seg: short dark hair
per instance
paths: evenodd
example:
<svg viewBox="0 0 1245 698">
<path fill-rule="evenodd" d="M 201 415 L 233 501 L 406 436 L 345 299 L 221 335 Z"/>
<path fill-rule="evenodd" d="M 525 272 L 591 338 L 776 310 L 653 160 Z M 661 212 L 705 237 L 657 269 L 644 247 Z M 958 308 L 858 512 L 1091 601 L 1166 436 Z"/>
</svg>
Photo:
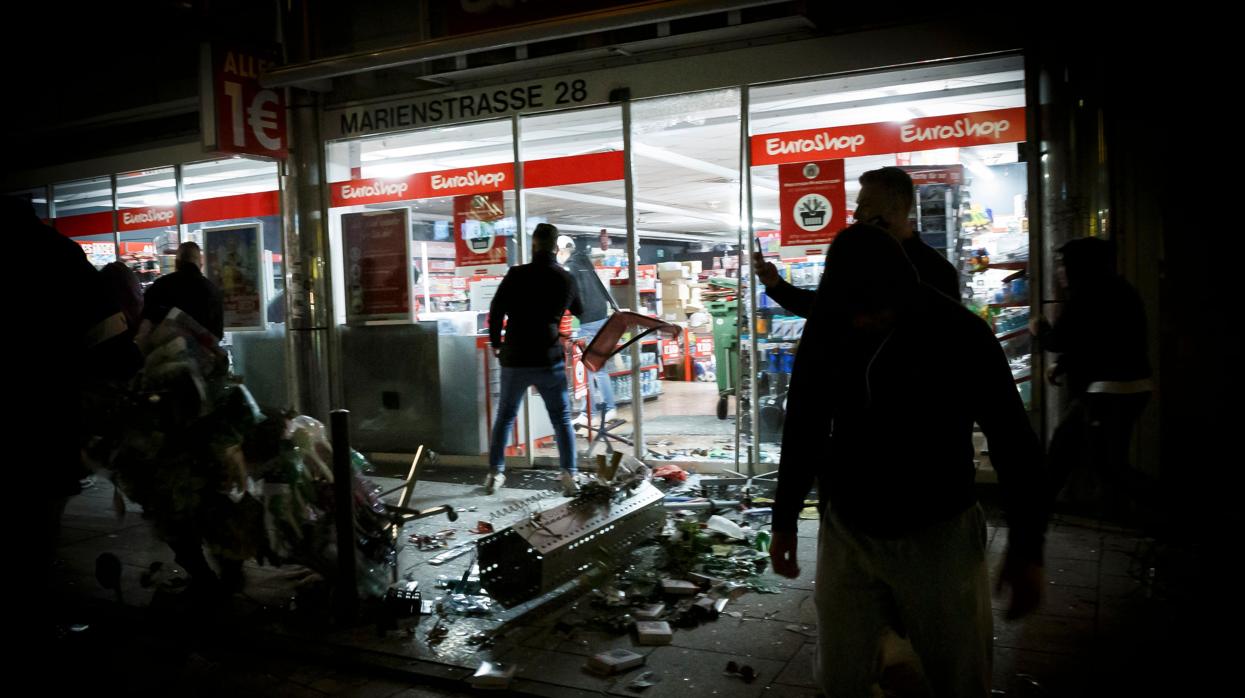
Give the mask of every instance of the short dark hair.
<svg viewBox="0 0 1245 698">
<path fill-rule="evenodd" d="M 543 251 L 553 251 L 556 245 L 556 241 L 559 234 L 558 228 L 552 224 L 546 223 L 540 223 L 535 228 L 532 234 L 533 249 Z"/>
<path fill-rule="evenodd" d="M 181 268 L 185 265 L 190 264 L 199 267 L 202 263 L 202 255 L 200 246 L 195 241 L 187 241 L 180 244 L 177 249 L 176 258 L 176 267 Z"/>
<path fill-rule="evenodd" d="M 914 202 L 914 182 L 908 173 L 897 167 L 889 166 L 873 170 L 867 171 L 860 176 L 859 182 L 863 187 L 868 186 L 882 191 L 887 202 L 893 202 L 886 208 L 893 210 L 900 206 L 905 215 L 911 212 Z"/>
</svg>

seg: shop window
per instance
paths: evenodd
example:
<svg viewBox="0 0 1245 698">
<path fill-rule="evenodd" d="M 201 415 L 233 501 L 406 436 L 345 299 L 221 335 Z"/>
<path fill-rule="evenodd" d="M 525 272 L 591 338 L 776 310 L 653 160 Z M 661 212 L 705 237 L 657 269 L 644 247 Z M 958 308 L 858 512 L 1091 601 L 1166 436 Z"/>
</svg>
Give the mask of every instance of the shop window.
<svg viewBox="0 0 1245 698">
<path fill-rule="evenodd" d="M 244 157 L 186 164 L 182 168 L 181 239 L 196 241 L 202 247 L 205 275 L 219 287 L 224 298 L 226 334 L 223 343 L 230 353 L 235 374 L 241 376 L 259 404 L 266 407 L 284 407 L 287 403 L 285 335 L 284 256 L 277 163 Z M 173 239 L 170 245 L 175 252 L 178 238 Z"/>
<path fill-rule="evenodd" d="M 796 82 L 750 88 L 752 232 L 789 283 L 814 290 L 820 280 L 825 248 L 839 229 L 853 221 L 862 173 L 890 165 L 906 170 L 914 181 L 914 204 L 909 223 L 920 240 L 945 256 L 960 271 L 957 299 L 992 323 L 1010 359 L 1019 392 L 1029 402 L 1031 343 L 1027 334 L 1029 234 L 1026 209 L 1027 189 L 1026 165 L 1018 155 L 1025 136 L 1025 98 L 1023 64 L 1021 57 L 996 58 Z M 756 295 L 758 350 L 758 401 L 761 406 L 760 435 L 767 461 L 777 459 L 783 414 L 781 407 L 803 319 L 760 292 Z"/>
<path fill-rule="evenodd" d="M 686 329 L 681 342 L 661 341 L 645 361 L 646 386 L 657 386 L 662 396 L 645 404 L 643 433 L 648 448 L 679 461 L 708 461 L 730 467 L 747 455 L 746 423 L 736 417 L 746 413 L 747 395 L 740 382 L 740 339 L 746 339 L 737 322 L 740 299 L 740 91 L 719 90 L 635 102 L 632 112 L 632 144 L 641 282 L 654 290 L 645 300 L 647 310 Z M 737 435 L 743 430 L 742 453 Z"/>
<path fill-rule="evenodd" d="M 342 381 L 346 405 L 356 415 L 354 436 L 362 448 L 379 451 L 408 451 L 421 443 L 443 453 L 479 456 L 486 452 L 500 374 L 489 347 L 486 329 L 489 305 L 508 267 L 527 259 L 526 235 L 521 235 L 516 209 L 512 121 L 497 120 L 331 143 L 326 148 L 331 210 L 329 216 L 335 320 L 341 327 Z M 510 455 L 525 453 L 527 427 L 521 415 L 511 439 Z M 533 439 L 552 431 L 542 410 L 531 410 Z M 539 219 L 529 216 L 526 222 L 529 231 Z"/>
<path fill-rule="evenodd" d="M 98 268 L 116 260 L 116 239 L 114 227 L 112 184 L 110 176 L 58 183 L 53 186 L 53 226 L 60 232 L 82 245 L 90 261 Z"/>
</svg>

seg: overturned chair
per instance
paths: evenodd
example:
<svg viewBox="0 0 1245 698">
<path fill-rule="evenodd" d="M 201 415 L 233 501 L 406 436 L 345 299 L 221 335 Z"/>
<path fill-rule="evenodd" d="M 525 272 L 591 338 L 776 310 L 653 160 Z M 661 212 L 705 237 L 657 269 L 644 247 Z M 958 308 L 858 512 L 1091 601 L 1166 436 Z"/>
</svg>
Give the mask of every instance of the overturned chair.
<svg viewBox="0 0 1245 698">
<path fill-rule="evenodd" d="M 662 334 L 676 340 L 682 332 L 682 327 L 645 315 L 630 311 L 616 311 L 606 322 L 588 345 L 583 347 L 582 363 L 590 371 L 594 373 L 602 369 L 609 359 L 653 333 Z M 587 455 L 591 457 L 597 444 L 604 444 L 608 450 L 613 450 L 612 441 L 634 447 L 634 442 L 628 438 L 612 432 L 624 422 L 606 423 L 602 414 L 600 424 L 594 425 L 592 418 L 592 398 L 590 392 L 587 407 L 589 417 L 587 425 L 589 440 Z M 620 347 L 618 343 L 622 336 L 634 328 L 643 328 Z M 644 399 L 636 389 L 632 399 Z"/>
</svg>

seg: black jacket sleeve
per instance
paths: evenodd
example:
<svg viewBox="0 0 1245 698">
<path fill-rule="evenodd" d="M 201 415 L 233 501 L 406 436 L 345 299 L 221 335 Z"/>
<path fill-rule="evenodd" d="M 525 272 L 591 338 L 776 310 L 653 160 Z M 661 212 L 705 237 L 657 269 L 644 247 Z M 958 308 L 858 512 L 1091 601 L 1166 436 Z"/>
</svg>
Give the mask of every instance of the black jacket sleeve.
<svg viewBox="0 0 1245 698">
<path fill-rule="evenodd" d="M 807 318 L 811 315 L 817 296 L 817 292 L 811 289 L 801 289 L 784 280 L 780 280 L 777 284 L 765 289 L 767 295 L 786 310 L 800 317 Z"/>
<path fill-rule="evenodd" d="M 577 317 L 582 317 L 584 313 L 584 306 L 577 281 L 574 274 L 567 274 L 569 283 L 568 292 L 569 299 L 567 308 L 571 314 Z"/>
<path fill-rule="evenodd" d="M 502 332 L 504 321 L 509 308 L 512 280 L 511 272 L 508 272 L 501 282 L 495 295 L 490 304 L 489 319 L 489 334 L 491 346 L 495 349 L 500 349 L 502 345 Z"/>
<path fill-rule="evenodd" d="M 998 476 L 1003 504 L 1009 525 L 1009 551 L 1036 562 L 1041 563 L 1045 529 L 1050 510 L 1051 489 L 1045 471 L 1042 445 L 1031 426 L 1002 348 L 986 324 L 974 319 L 969 321 L 976 325 L 971 355 L 975 357 L 974 365 L 980 367 L 973 396 L 973 416 L 987 438 L 991 462 Z"/>
</svg>

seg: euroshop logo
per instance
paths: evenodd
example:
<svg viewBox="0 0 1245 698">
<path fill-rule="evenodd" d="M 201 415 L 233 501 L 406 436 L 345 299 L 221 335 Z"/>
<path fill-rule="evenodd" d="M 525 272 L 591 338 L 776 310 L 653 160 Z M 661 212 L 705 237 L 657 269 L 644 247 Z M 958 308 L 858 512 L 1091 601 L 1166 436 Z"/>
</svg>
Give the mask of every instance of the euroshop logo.
<svg viewBox="0 0 1245 698">
<path fill-rule="evenodd" d="M 409 184 L 405 182 L 379 182 L 374 184 L 358 185 L 345 184 L 341 188 L 341 198 L 346 200 L 358 198 L 373 197 L 379 196 L 401 198 L 409 188 Z"/>
</svg>

